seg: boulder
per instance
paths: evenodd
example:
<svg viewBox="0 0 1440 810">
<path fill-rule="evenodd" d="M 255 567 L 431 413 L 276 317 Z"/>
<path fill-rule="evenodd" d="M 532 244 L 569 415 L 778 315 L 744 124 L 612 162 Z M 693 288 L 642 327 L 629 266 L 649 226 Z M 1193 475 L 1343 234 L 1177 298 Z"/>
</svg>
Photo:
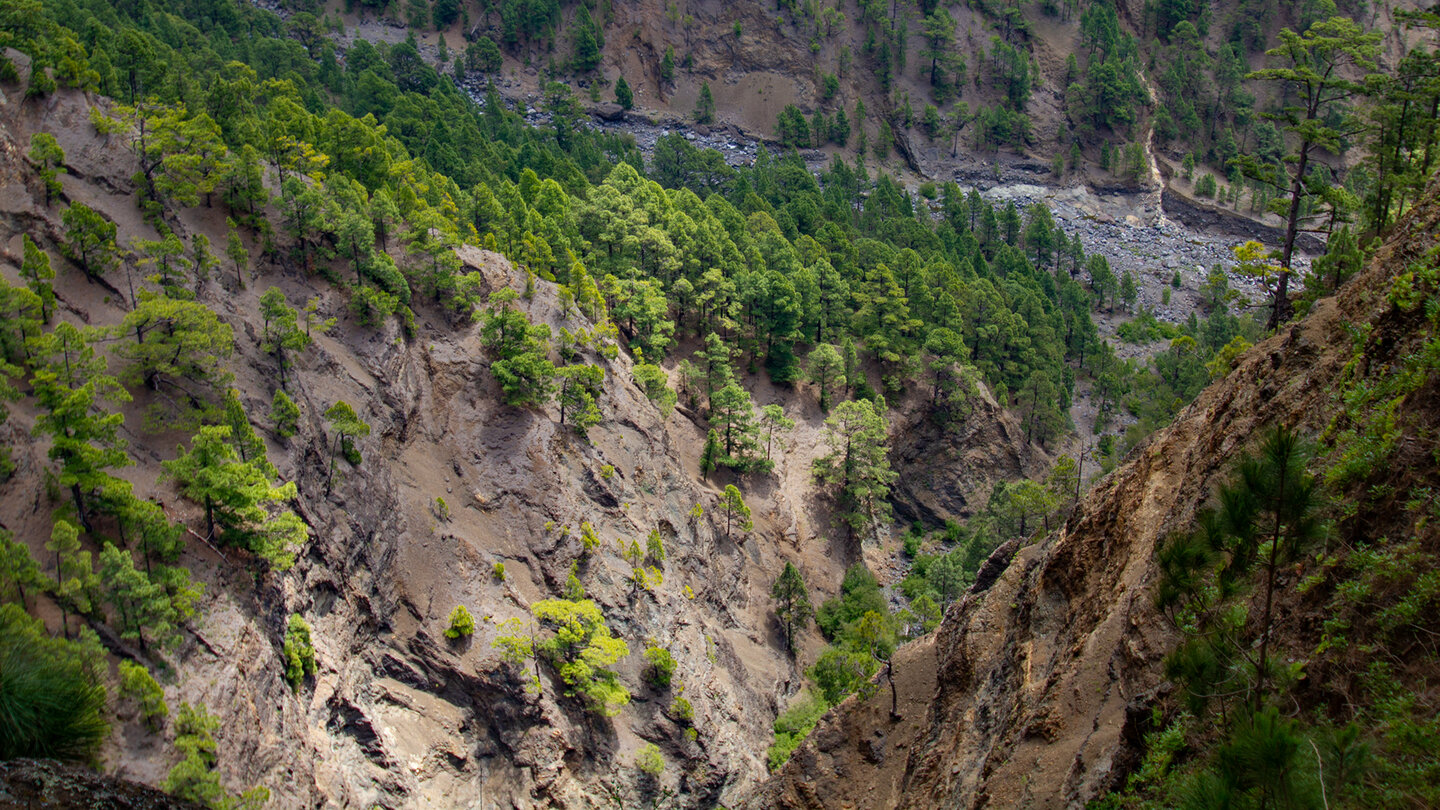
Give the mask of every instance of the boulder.
<svg viewBox="0 0 1440 810">
<path fill-rule="evenodd" d="M 625 115 L 625 110 L 619 103 L 613 102 L 604 102 L 594 106 L 591 111 L 592 115 L 599 119 L 612 122 L 622 121 Z"/>
</svg>

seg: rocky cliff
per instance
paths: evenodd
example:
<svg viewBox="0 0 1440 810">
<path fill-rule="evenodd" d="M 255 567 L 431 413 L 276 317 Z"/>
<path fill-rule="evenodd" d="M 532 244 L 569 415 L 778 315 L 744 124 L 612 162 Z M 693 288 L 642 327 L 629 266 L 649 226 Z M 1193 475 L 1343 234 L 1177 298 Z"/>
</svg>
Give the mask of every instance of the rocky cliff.
<svg viewBox="0 0 1440 810">
<path fill-rule="evenodd" d="M 996 577 L 982 575 L 970 593 L 950 608 L 934 639 L 902 648 L 895 665 L 902 718 L 892 719 L 888 688 L 838 706 L 784 769 L 746 802 L 750 807 L 1075 807 L 1121 784 L 1136 763 L 1151 708 L 1168 692 L 1161 663 L 1178 639 L 1153 604 L 1156 546 L 1173 532 L 1186 530 L 1238 454 L 1254 443 L 1261 429 L 1276 424 L 1330 437 L 1346 426 L 1340 413 L 1346 392 L 1370 385 L 1401 368 L 1427 334 L 1425 316 L 1392 303 L 1391 285 L 1440 239 L 1440 187 L 1432 184 L 1428 197 L 1376 253 L 1366 270 L 1303 319 L 1244 353 L 1228 376 L 1210 387 L 1172 423 L 1132 452 L 1125 464 L 1088 493 L 1061 530 L 1025 548 L 1002 547 L 987 565 L 993 573 L 1012 552 L 1015 557 Z M 1357 491 L 1343 531 L 1352 542 L 1413 531 L 1433 547 L 1435 530 L 1409 525 L 1396 498 L 1436 480 L 1440 461 L 1422 449 L 1435 428 L 1435 377 L 1394 402 L 1396 464 L 1366 470 L 1367 498 Z M 1321 638 L 1322 602 L 1293 588 L 1303 572 L 1299 566 L 1280 577 L 1287 590 L 1282 609 L 1305 615 L 1282 642 L 1292 660 L 1306 661 Z M 1315 677 L 1301 699 L 1322 702 L 1340 693 L 1343 673 L 1329 672 L 1338 682 Z"/>
</svg>

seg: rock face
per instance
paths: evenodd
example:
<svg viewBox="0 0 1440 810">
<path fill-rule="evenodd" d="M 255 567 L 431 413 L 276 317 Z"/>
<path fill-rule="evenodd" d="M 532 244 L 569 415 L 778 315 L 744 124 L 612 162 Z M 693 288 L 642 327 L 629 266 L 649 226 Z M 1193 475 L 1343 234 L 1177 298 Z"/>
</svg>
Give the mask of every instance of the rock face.
<svg viewBox="0 0 1440 810">
<path fill-rule="evenodd" d="M 0 762 L 0 806 L 18 808 L 43 807 L 102 807 L 117 810 L 200 810 L 200 805 L 180 800 L 153 788 L 101 775 L 80 767 L 65 765 L 49 760 L 18 759 Z"/>
<path fill-rule="evenodd" d="M 1013 414 L 1001 408 L 981 385 L 981 394 L 974 399 L 973 412 L 949 432 L 924 415 L 924 410 L 915 406 L 907 411 L 914 416 L 898 419 L 893 432 L 892 463 L 905 471 L 891 490 L 897 517 L 903 521 L 921 520 L 932 526 L 949 517 L 967 518 L 984 509 L 992 482 L 1043 476 L 1053 460 L 1041 449 L 1025 440 L 1024 429 Z"/>
<path fill-rule="evenodd" d="M 802 808 L 837 807 L 1076 807 L 1115 786 L 1134 768 L 1148 707 L 1165 687 L 1160 663 L 1177 640 L 1152 604 L 1155 547 L 1172 532 L 1188 528 L 1236 456 L 1267 426 L 1280 423 L 1314 435 L 1327 425 L 1346 375 L 1375 373 L 1415 350 L 1418 319 L 1387 302 L 1391 278 L 1437 241 L 1440 186 L 1432 185 L 1429 197 L 1360 275 L 1303 320 L 1246 352 L 1226 379 L 1211 386 L 1167 428 L 1133 451 L 1126 464 L 1089 492 L 1060 532 L 1021 550 L 998 578 L 983 575 L 974 590 L 950 608 L 934 640 L 903 647 L 895 663 L 903 720 L 889 720 L 890 695 L 883 685 L 869 701 L 850 700 L 831 714 L 785 768 L 745 801 L 744 806 Z M 1422 425 L 1434 425 L 1433 403 L 1422 389 L 1408 406 Z M 1366 361 L 1359 371 L 1347 369 L 1359 347 Z M 1356 333 L 1368 336 L 1361 348 L 1354 342 Z"/>
</svg>

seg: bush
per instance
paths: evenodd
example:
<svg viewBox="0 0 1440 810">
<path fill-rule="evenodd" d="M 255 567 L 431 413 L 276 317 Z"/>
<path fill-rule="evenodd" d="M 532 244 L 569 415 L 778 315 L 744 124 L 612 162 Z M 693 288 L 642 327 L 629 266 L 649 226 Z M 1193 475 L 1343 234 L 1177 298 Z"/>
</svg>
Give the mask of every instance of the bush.
<svg viewBox="0 0 1440 810">
<path fill-rule="evenodd" d="M 862 562 L 851 566 L 847 571 L 841 585 L 841 594 L 823 603 L 817 612 L 816 620 L 827 639 L 833 639 L 843 626 L 871 611 L 884 613 L 887 609 L 884 597 L 874 576 Z"/>
<path fill-rule="evenodd" d="M 29 617 L 18 605 L 0 605 L 0 760 L 24 757 L 42 757 L 69 760 L 87 760 L 93 757 L 110 734 L 106 710 L 107 693 L 98 673 L 104 659 L 93 634 L 85 630 L 87 641 L 79 643 L 50 638 L 39 621 Z"/>
<path fill-rule="evenodd" d="M 669 713 L 673 720 L 684 725 L 690 725 L 693 721 L 694 713 L 690 701 L 682 696 L 676 696 L 669 707 Z"/>
<path fill-rule="evenodd" d="M 294 690 L 298 690 L 305 677 L 312 676 L 316 670 L 315 650 L 312 643 L 310 627 L 298 613 L 290 617 L 284 640 L 283 651 L 286 664 L 285 677 Z"/>
<path fill-rule="evenodd" d="M 662 647 L 652 645 L 645 650 L 644 656 L 649 665 L 647 672 L 647 679 L 658 688 L 664 689 L 670 686 L 677 663 L 669 651 Z"/>
<path fill-rule="evenodd" d="M 496 562 L 492 567 L 492 574 L 495 579 L 502 582 L 506 580 L 506 568 L 504 562 Z"/>
<path fill-rule="evenodd" d="M 281 438 L 288 438 L 294 436 L 298 430 L 298 422 L 301 414 L 299 408 L 283 389 L 277 389 L 272 400 L 272 407 L 269 414 L 277 436 Z"/>
<path fill-rule="evenodd" d="M 635 762 L 637 768 L 643 773 L 651 778 L 658 779 L 663 773 L 665 769 L 665 763 L 658 746 L 652 743 L 647 743 L 637 752 Z"/>
<path fill-rule="evenodd" d="M 1213 198 L 1217 191 L 1217 181 L 1213 175 L 1207 173 L 1198 180 L 1195 185 L 1195 195 L 1202 198 Z"/>
<path fill-rule="evenodd" d="M 808 735 L 829 708 L 824 700 L 807 692 L 802 692 L 773 723 L 775 738 L 767 753 L 768 767 L 773 771 L 781 767 L 789 758 L 793 752 Z"/>
<path fill-rule="evenodd" d="M 122 696 L 135 700 L 148 727 L 153 731 L 159 731 L 169 713 L 163 690 L 145 667 L 139 664 L 126 660 L 119 663 L 118 669 L 121 681 L 120 692 Z"/>
<path fill-rule="evenodd" d="M 350 302 L 350 309 L 361 325 L 377 329 L 400 305 L 396 297 L 372 287 L 361 286 L 354 289 Z"/>
<path fill-rule="evenodd" d="M 458 604 L 452 611 L 449 617 L 449 625 L 444 634 L 447 638 L 456 639 L 473 635 L 476 627 L 472 616 L 466 607 Z M 501 566 L 503 571 L 503 564 L 496 563 Z"/>
</svg>

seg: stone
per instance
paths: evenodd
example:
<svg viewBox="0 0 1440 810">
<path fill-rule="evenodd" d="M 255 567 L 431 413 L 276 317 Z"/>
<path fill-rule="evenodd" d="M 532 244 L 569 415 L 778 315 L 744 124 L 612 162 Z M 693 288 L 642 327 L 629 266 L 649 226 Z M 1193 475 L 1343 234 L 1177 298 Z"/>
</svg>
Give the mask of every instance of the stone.
<svg viewBox="0 0 1440 810">
<path fill-rule="evenodd" d="M 619 103 L 613 102 L 603 102 L 594 106 L 591 111 L 592 115 L 601 120 L 612 122 L 622 121 L 625 116 L 625 110 Z"/>
</svg>

